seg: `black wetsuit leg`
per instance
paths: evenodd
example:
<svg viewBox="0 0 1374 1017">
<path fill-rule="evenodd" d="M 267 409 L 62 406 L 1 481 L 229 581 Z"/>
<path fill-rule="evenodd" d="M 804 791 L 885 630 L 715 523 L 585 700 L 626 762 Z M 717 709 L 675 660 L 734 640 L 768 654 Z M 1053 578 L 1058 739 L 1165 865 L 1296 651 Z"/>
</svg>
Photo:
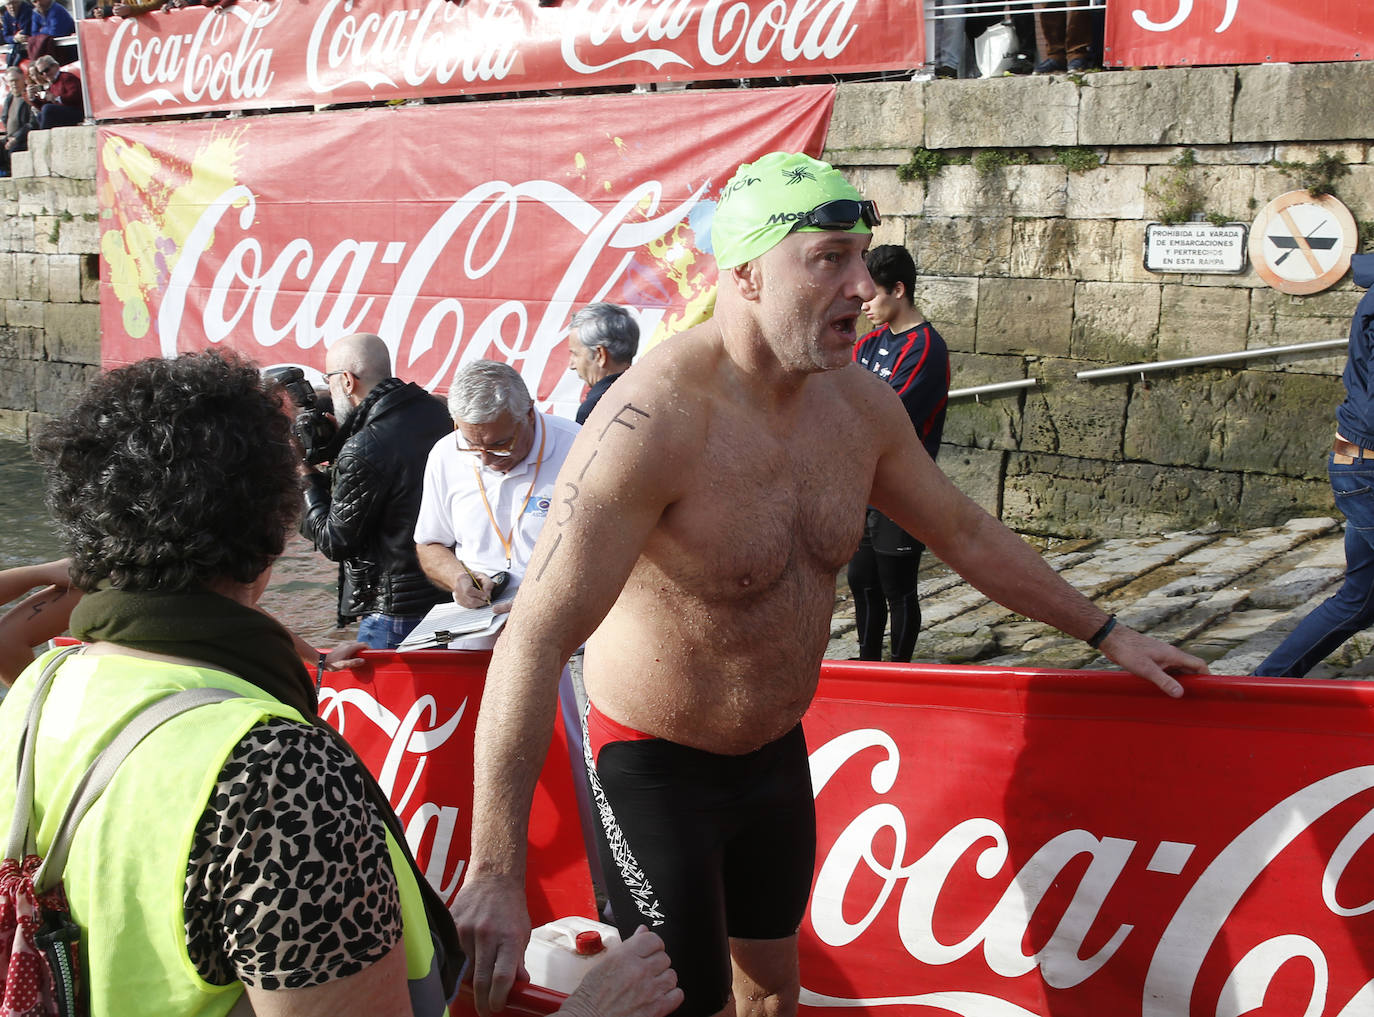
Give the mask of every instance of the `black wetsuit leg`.
<svg viewBox="0 0 1374 1017">
<path fill-rule="evenodd" d="M 641 923 L 662 936 L 686 1000 L 677 1013 L 689 1017 L 713 1015 L 726 1005 L 731 993 L 729 938 L 784 939 L 797 933 L 807 904 L 815 860 L 815 815 L 804 736 L 800 726 L 780 739 L 744 756 L 721 756 L 658 739 L 606 743 L 589 773 L 593 802 L 601 820 L 598 839 L 611 902 L 622 936 L 629 936 Z"/>
<path fill-rule="evenodd" d="M 921 556 L 924 546 L 918 543 L 913 554 L 892 555 L 874 552 L 875 567 L 882 590 L 882 595 L 891 623 L 892 661 L 910 663 L 921 627 L 921 613 L 918 595 L 918 581 Z"/>
<path fill-rule="evenodd" d="M 888 615 L 887 603 L 879 573 L 878 557 L 866 532 L 847 568 L 847 579 L 854 605 L 859 654 L 861 661 L 882 661 Z"/>
</svg>

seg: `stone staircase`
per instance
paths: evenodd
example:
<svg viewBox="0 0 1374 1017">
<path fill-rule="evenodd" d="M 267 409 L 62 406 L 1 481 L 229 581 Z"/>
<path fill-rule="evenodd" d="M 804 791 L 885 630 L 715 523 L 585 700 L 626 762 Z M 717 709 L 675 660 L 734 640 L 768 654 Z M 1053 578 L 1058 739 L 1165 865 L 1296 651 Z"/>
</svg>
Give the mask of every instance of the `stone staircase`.
<svg viewBox="0 0 1374 1017">
<path fill-rule="evenodd" d="M 1330 518 L 1302 518 L 1280 526 L 1237 532 L 1190 532 L 1094 541 L 1057 542 L 1044 548 L 1045 559 L 1073 585 L 1136 629 L 1180 646 L 1207 661 L 1215 674 L 1248 675 L 1308 611 L 1332 593 L 1344 574 L 1342 523 Z M 915 662 L 1068 668 L 1112 667 L 1088 646 L 1040 623 L 1029 621 L 988 600 L 928 554 L 920 583 L 923 624 Z M 1374 632 L 1350 640 L 1308 676 L 1315 678 L 1362 678 L 1374 675 Z M 844 576 L 840 577 L 827 657 L 844 660 L 858 655 L 852 603 Z"/>
</svg>

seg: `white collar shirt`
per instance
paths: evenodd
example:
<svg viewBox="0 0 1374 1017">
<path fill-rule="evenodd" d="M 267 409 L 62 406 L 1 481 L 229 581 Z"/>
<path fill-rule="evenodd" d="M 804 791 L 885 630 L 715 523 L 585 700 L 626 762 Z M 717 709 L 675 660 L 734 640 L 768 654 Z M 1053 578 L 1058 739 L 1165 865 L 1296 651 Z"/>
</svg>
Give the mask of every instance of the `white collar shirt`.
<svg viewBox="0 0 1374 1017">
<path fill-rule="evenodd" d="M 536 412 L 536 432 L 528 456 L 508 472 L 502 473 L 482 467 L 476 456 L 458 450 L 455 437 L 442 438 L 431 451 L 426 466 L 421 507 L 415 529 L 415 542 L 450 546 L 461 561 L 476 572 L 489 575 L 502 571 L 510 572 L 512 594 L 528 568 L 534 546 L 554 504 L 556 478 L 580 428 L 572 421 Z M 502 537 L 509 536 L 510 562 Z"/>
</svg>

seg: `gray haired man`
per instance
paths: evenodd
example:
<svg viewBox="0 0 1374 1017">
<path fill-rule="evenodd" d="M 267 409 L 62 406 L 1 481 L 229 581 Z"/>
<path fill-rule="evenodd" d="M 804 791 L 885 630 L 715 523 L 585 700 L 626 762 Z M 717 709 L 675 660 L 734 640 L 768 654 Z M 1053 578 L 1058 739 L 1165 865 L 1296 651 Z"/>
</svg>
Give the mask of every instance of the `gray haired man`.
<svg viewBox="0 0 1374 1017">
<path fill-rule="evenodd" d="M 584 423 L 597 403 L 609 388 L 630 366 L 638 350 L 639 328 L 635 318 L 622 306 L 601 302 L 591 304 L 576 313 L 571 320 L 569 338 L 570 368 L 590 387 L 575 416 L 577 424 Z"/>
<path fill-rule="evenodd" d="M 447 400 L 456 433 L 433 446 L 426 466 L 421 505 L 414 538 L 421 566 L 432 582 L 451 593 L 456 602 L 469 608 L 489 603 L 500 572 L 508 576 L 512 593 L 524 576 L 535 542 L 548 517 L 556 478 L 579 427 L 570 421 L 537 412 L 522 377 L 508 364 L 483 359 L 463 365 L 455 375 Z"/>
</svg>

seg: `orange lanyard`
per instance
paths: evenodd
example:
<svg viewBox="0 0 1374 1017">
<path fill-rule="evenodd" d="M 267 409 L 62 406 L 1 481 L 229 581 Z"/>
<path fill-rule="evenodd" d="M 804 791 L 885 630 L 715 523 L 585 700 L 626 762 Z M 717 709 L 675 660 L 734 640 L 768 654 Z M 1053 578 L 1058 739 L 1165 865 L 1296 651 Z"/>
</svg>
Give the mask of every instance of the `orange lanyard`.
<svg viewBox="0 0 1374 1017">
<path fill-rule="evenodd" d="M 508 534 L 503 533 L 497 521 L 485 491 L 485 486 L 476 462 L 472 464 L 480 495 L 492 527 L 495 531 L 506 554 L 506 569 L 512 568 L 514 533 L 527 507 L 538 479 L 541 467 L 547 432 L 547 426 L 537 419 L 540 415 L 536 414 L 536 420 L 540 429 L 540 442 L 534 474 L 522 503 Z"/>
</svg>

